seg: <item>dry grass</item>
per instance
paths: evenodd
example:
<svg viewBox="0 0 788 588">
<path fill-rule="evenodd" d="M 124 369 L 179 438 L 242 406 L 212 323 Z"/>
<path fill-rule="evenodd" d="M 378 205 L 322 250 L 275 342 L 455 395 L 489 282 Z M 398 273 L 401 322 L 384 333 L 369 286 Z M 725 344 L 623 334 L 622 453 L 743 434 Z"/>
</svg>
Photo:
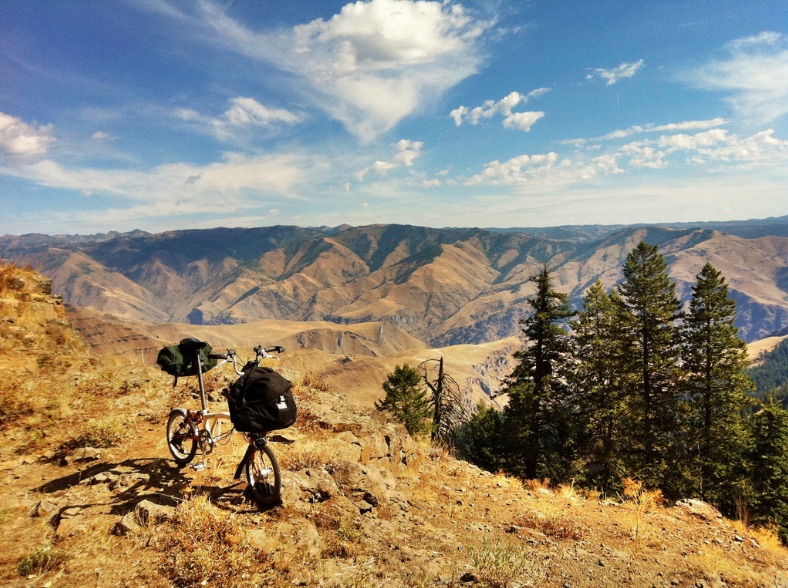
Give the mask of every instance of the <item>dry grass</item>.
<svg viewBox="0 0 788 588">
<path fill-rule="evenodd" d="M 55 569 L 60 568 L 66 563 L 68 556 L 65 551 L 48 546 L 39 549 L 30 555 L 21 559 L 17 566 L 20 575 L 27 578 L 30 578 L 43 575 Z"/>
<path fill-rule="evenodd" d="M 660 490 L 649 490 L 645 488 L 642 482 L 629 478 L 624 479 L 623 504 L 632 510 L 634 514 L 634 518 L 631 527 L 631 532 L 632 539 L 637 540 L 642 533 L 646 515 L 653 513 L 664 504 L 664 499 Z"/>
<path fill-rule="evenodd" d="M 506 588 L 513 586 L 516 581 L 519 586 L 525 581 L 531 581 L 539 576 L 536 566 L 529 558 L 528 550 L 524 545 L 498 538 L 489 539 L 485 536 L 480 547 L 471 546 L 468 550 L 469 558 L 474 571 L 470 580 L 477 581 L 490 588 Z"/>
<path fill-rule="evenodd" d="M 264 556 L 248 541 L 241 519 L 233 513 L 228 513 L 217 508 L 204 496 L 195 496 L 177 506 L 173 519 L 159 526 L 152 542 L 163 555 L 162 568 L 166 575 L 178 586 L 200 586 L 211 585 L 234 586 L 247 586 L 250 574 Z"/>
<path fill-rule="evenodd" d="M 337 454 L 321 440 L 309 438 L 295 445 L 288 447 L 287 452 L 282 452 L 277 455 L 280 466 L 286 470 L 297 471 L 310 468 L 322 469 L 328 471 L 333 471 L 338 464 Z"/>
<path fill-rule="evenodd" d="M 514 524 L 518 526 L 524 527 L 536 530 L 549 537 L 560 539 L 568 539 L 578 541 L 586 539 L 589 531 L 581 525 L 572 517 L 559 514 L 546 514 L 535 511 L 527 511 L 514 520 Z"/>
</svg>

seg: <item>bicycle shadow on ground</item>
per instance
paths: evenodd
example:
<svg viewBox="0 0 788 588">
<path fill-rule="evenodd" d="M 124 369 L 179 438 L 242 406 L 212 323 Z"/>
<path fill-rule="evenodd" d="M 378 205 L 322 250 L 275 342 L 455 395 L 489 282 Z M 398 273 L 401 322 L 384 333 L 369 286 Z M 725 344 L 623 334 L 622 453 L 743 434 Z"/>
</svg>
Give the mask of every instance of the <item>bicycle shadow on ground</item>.
<svg viewBox="0 0 788 588">
<path fill-rule="evenodd" d="M 170 460 L 161 458 L 135 458 L 117 462 L 99 462 L 59 478 L 55 478 L 36 488 L 38 492 L 45 494 L 61 493 L 82 487 L 85 491 L 74 497 L 79 504 L 73 505 L 82 507 L 110 505 L 110 514 L 124 515 L 134 510 L 140 502 L 147 500 L 162 506 L 175 506 L 191 495 L 208 495 L 215 506 L 224 509 L 239 512 L 239 507 L 248 507 L 240 512 L 261 512 L 250 495 L 246 483 L 233 480 L 226 486 L 206 484 L 195 484 L 189 475 L 190 466 L 180 467 Z M 112 494 L 109 500 L 99 500 L 90 505 L 84 499 L 92 487 L 105 484 Z"/>
</svg>

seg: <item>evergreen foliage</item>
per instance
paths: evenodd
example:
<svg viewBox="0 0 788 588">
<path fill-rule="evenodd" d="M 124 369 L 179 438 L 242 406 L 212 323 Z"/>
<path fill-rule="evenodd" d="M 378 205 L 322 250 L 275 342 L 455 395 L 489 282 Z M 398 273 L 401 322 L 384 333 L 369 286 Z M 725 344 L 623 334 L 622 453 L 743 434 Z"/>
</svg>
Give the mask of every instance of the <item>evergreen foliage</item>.
<svg viewBox="0 0 788 588">
<path fill-rule="evenodd" d="M 764 399 L 771 394 L 784 401 L 788 396 L 788 339 L 784 339 L 770 352 L 763 354 L 761 364 L 748 370 L 749 375 L 756 387 L 756 398 Z"/>
<path fill-rule="evenodd" d="M 403 423 L 410 434 L 428 433 L 431 429 L 430 419 L 432 415 L 429 399 L 426 392 L 422 386 L 422 377 L 418 370 L 412 366 L 404 364 L 395 366 L 394 371 L 388 374 L 387 379 L 382 386 L 385 393 L 384 399 L 375 402 L 376 409 L 389 412 L 398 420 Z"/>
<path fill-rule="evenodd" d="M 750 479 L 752 487 L 752 496 L 750 502 L 750 522 L 759 525 L 776 527 L 783 542 L 788 546 L 788 412 L 770 399 L 753 416 L 751 421 L 752 443 L 749 453 Z"/>
<path fill-rule="evenodd" d="M 634 351 L 622 366 L 628 383 L 625 428 L 627 432 L 625 463 L 629 473 L 649 487 L 660 487 L 667 496 L 681 492 L 684 475 L 676 470 L 683 444 L 681 423 L 682 401 L 680 386 L 679 357 L 680 352 L 677 322 L 681 317 L 681 303 L 676 294 L 675 285 L 668 277 L 666 261 L 655 246 L 642 242 L 628 255 L 623 269 L 624 280 L 617 288 L 623 312 L 631 317 L 625 322 L 629 332 L 623 335 L 634 343 Z"/>
<path fill-rule="evenodd" d="M 536 293 L 527 299 L 532 314 L 520 322 L 529 345 L 514 355 L 520 361 L 509 378 L 507 391 L 510 399 L 505 411 L 505 420 L 510 433 L 510 452 L 514 471 L 529 479 L 540 477 L 561 478 L 567 462 L 565 457 L 571 449 L 572 417 L 568 394 L 570 390 L 565 375 L 571 348 L 570 337 L 562 326 L 572 316 L 567 295 L 554 289 L 549 269 L 546 265 L 530 280 L 536 284 Z"/>
<path fill-rule="evenodd" d="M 683 365 L 686 372 L 686 392 L 690 400 L 687 418 L 688 441 L 692 457 L 693 489 L 705 500 L 716 504 L 729 514 L 734 514 L 741 481 L 737 468 L 746 445 L 746 430 L 742 416 L 752 384 L 746 374 L 747 360 L 746 344 L 739 338 L 734 322 L 736 304 L 729 296 L 727 284 L 719 271 L 707 263 L 698 276 L 683 327 Z"/>
<path fill-rule="evenodd" d="M 686 314 L 668 277 L 666 262 L 656 247 L 642 242 L 627 256 L 621 283 L 608 293 L 598 281 L 587 290 L 582 309 L 574 315 L 565 295 L 555 290 L 547 266 L 532 278 L 537 292 L 527 299 L 531 311 L 522 321 L 525 347 L 514 354 L 518 362 L 503 390 L 510 400 L 502 411 L 480 406 L 473 418 L 463 424 L 459 455 L 491 471 L 503 470 L 526 479 L 550 478 L 553 483 L 573 481 L 608 495 L 622 491 L 626 477 L 634 479 L 648 488 L 661 490 L 667 498 L 701 497 L 726 513 L 762 525 L 774 525 L 788 543 L 788 412 L 773 400 L 749 412 L 753 385 L 748 376 L 746 347 L 734 325 L 736 307 L 722 274 L 708 263 L 698 273 Z"/>
<path fill-rule="evenodd" d="M 623 305 L 616 291 L 606 293 L 601 283 L 597 280 L 587 292 L 582 308 L 573 323 L 576 365 L 573 374 L 573 384 L 578 391 L 581 429 L 578 430 L 580 458 L 583 464 L 582 478 L 587 486 L 594 487 L 606 494 L 621 489 L 625 470 L 623 460 L 626 432 L 624 419 L 626 415 L 626 393 L 632 387 L 625 367 L 635 350 L 632 340 L 626 336 L 631 330 L 631 316 L 623 311 Z"/>
</svg>

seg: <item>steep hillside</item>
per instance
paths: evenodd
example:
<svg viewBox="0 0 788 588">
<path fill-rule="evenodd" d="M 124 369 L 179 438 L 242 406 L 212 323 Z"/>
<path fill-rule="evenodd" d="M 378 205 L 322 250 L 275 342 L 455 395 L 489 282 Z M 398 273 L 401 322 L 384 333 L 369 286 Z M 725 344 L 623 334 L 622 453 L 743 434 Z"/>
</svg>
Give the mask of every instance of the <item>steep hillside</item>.
<svg viewBox="0 0 788 588">
<path fill-rule="evenodd" d="M 515 338 L 479 345 L 457 346 L 433 349 L 391 324 L 380 322 L 344 325 L 321 321 L 300 322 L 290 321 L 259 321 L 230 325 L 193 325 L 182 323 L 163 323 L 153 324 L 136 321 L 122 321 L 109 314 L 67 306 L 65 314 L 95 355 L 154 367 L 157 353 L 162 346 L 177 342 L 186 337 L 197 337 L 208 341 L 218 350 L 232 348 L 246 352 L 257 345 L 282 345 L 287 351 L 283 357 L 297 357 L 302 370 L 327 381 L 334 389 L 342 391 L 355 402 L 370 407 L 382 396 L 381 384 L 396 365 L 404 363 L 417 365 L 425 360 L 444 357 L 447 372 L 460 384 L 464 393 L 475 402 L 486 399 L 494 391 L 498 391 L 501 381 L 513 370 L 512 353 L 521 347 L 521 341 Z"/>
<path fill-rule="evenodd" d="M 432 586 L 450 588 L 669 586 L 788 586 L 788 553 L 769 533 L 728 521 L 707 504 L 691 499 L 668 505 L 633 482 L 622 496 L 601 497 L 483 472 L 408 434 L 378 412 L 351 402 L 307 371 L 314 358 L 306 351 L 290 354 L 277 367 L 294 382 L 300 412 L 296 425 L 284 432 L 287 443 L 272 443 L 283 470 L 282 503 L 262 512 L 247 498 L 245 482 L 231 479 L 246 444 L 236 433 L 207 456 L 198 456 L 194 467 L 178 468 L 170 459 L 164 439 L 164 421 L 171 405 L 197 407 L 187 378 L 176 389 L 161 372 L 123 362 L 107 363 L 89 355 L 63 318 L 46 279 L 17 267 L 0 274 L 0 302 L 7 330 L 0 342 L 0 392 L 3 406 L 31 407 L 0 422 L 5 441 L 0 448 L 1 500 L 0 583 L 5 586 L 146 586 L 395 587 Z M 211 398 L 233 378 L 219 367 L 206 375 Z"/>
<path fill-rule="evenodd" d="M 382 321 L 395 326 L 433 347 L 488 342 L 518 334 L 518 320 L 527 313 L 526 297 L 534 290 L 529 278 L 543 263 L 548 263 L 559 287 L 579 306 L 585 290 L 598 278 L 609 288 L 619 282 L 624 258 L 642 240 L 661 246 L 681 295 L 688 297 L 696 275 L 707 260 L 724 273 L 739 307 L 736 324 L 747 342 L 784 333 L 788 326 L 788 239 L 785 218 L 730 225 L 730 234 L 708 228 L 624 227 L 609 231 L 543 230 L 536 234 L 465 229 L 436 229 L 396 225 L 339 228 L 331 230 L 280 227 L 169 232 L 155 235 L 137 233 L 102 239 L 0 237 L 0 256 L 33 265 L 51 278 L 68 303 L 104 311 L 129 320 L 199 324 L 235 324 L 260 320 L 327 321 L 341 325 Z"/>
</svg>

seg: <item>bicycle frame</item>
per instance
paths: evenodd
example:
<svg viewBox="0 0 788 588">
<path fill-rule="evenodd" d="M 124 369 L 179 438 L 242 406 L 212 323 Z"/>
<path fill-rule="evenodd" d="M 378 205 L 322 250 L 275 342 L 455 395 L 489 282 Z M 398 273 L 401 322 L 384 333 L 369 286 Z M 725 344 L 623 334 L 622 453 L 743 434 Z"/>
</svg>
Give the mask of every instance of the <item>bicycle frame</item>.
<svg viewBox="0 0 788 588">
<path fill-rule="evenodd" d="M 202 450 L 203 465 L 194 469 L 202 469 L 205 465 L 205 457 L 212 452 L 216 443 L 232 434 L 233 428 L 225 433 L 222 432 L 222 420 L 231 421 L 230 411 L 213 412 L 209 410 L 200 355 L 196 352 L 198 387 L 199 387 L 201 408 L 197 411 L 178 407 L 171 410 L 167 422 L 167 438 L 168 446 L 177 464 L 182 467 L 191 462 L 196 455 L 198 447 Z M 260 507 L 271 506 L 279 500 L 281 485 L 281 474 L 277 459 L 267 442 L 265 434 L 244 433 L 244 437 L 248 443 L 243 457 L 237 467 L 234 479 L 240 479 L 242 473 L 245 469 L 250 491 Z M 244 367 L 239 370 L 237 356 L 234 350 L 228 350 L 227 354 L 211 354 L 210 358 L 223 359 L 219 364 L 232 362 L 234 370 L 240 377 L 246 370 L 259 364 L 260 359 L 273 356 L 268 355 L 268 351 L 284 352 L 283 347 L 275 346 L 269 348 L 255 347 L 256 360 L 248 361 Z"/>
</svg>

